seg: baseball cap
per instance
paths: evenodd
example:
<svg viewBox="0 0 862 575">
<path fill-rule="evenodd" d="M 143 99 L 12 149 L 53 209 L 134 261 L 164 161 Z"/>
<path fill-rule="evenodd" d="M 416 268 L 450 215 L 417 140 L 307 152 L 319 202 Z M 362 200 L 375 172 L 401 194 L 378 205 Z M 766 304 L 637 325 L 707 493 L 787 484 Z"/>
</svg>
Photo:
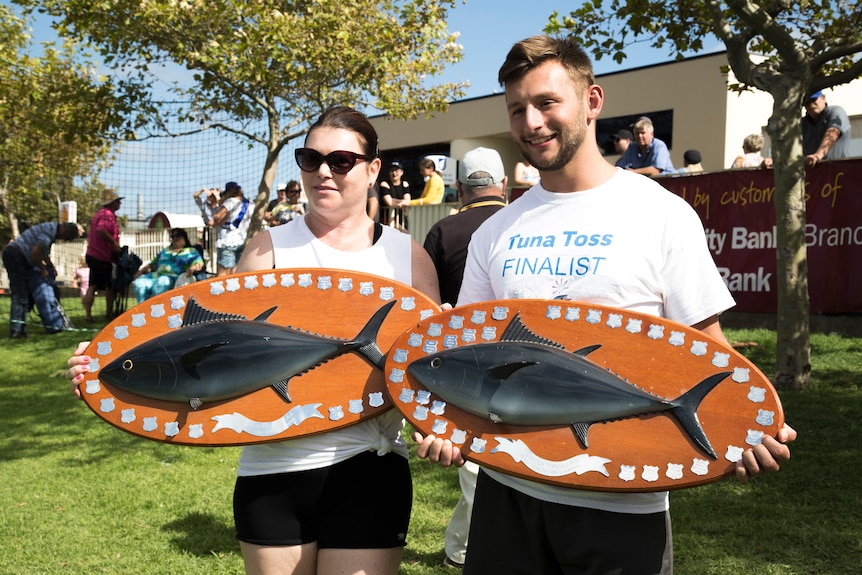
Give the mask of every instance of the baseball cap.
<svg viewBox="0 0 862 575">
<path fill-rule="evenodd" d="M 624 129 L 622 129 L 612 136 L 613 141 L 617 141 L 623 139 L 632 140 L 634 139 L 631 131 Z"/>
<path fill-rule="evenodd" d="M 403 169 L 403 168 L 402 164 L 398 161 L 392 161 L 389 167 L 390 170 L 395 169 Z"/>
<path fill-rule="evenodd" d="M 237 189 L 237 190 L 241 189 L 238 183 L 234 181 L 228 181 L 225 185 L 225 189 L 224 187 L 225 192 L 226 192 L 232 189 Z"/>
<path fill-rule="evenodd" d="M 817 91 L 809 96 L 809 100 L 817 99 L 818 98 L 823 95 L 823 92 L 821 91 Z"/>
<path fill-rule="evenodd" d="M 277 186 L 277 191 L 287 190 L 287 184 L 285 183 L 279 183 Z"/>
<path fill-rule="evenodd" d="M 696 164 L 702 162 L 702 157 L 701 153 L 697 150 L 693 149 L 690 149 L 684 152 L 684 161 L 688 164 Z"/>
<path fill-rule="evenodd" d="M 503 164 L 499 153 L 495 150 L 483 147 L 478 147 L 466 153 L 460 163 L 458 173 L 458 180 L 463 184 L 474 186 L 485 186 L 500 183 L 505 176 Z M 492 177 L 474 178 L 469 177 L 478 172 L 487 172 Z"/>
</svg>

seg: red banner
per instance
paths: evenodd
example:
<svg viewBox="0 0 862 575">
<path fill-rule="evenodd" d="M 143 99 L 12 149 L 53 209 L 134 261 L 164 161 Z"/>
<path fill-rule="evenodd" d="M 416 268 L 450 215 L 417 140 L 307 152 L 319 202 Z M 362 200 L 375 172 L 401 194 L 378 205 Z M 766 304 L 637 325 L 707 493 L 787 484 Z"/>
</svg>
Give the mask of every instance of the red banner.
<svg viewBox="0 0 862 575">
<path fill-rule="evenodd" d="M 682 197 L 693 206 L 702 219 L 710 250 L 721 273 L 737 301 L 734 311 L 749 312 L 775 312 L 777 307 L 776 240 L 773 172 L 769 170 L 735 170 L 705 174 L 657 179 L 663 186 Z M 862 312 L 862 159 L 825 162 L 808 171 L 806 182 L 807 218 L 804 237 L 807 243 L 811 313 L 845 313 Z"/>
</svg>

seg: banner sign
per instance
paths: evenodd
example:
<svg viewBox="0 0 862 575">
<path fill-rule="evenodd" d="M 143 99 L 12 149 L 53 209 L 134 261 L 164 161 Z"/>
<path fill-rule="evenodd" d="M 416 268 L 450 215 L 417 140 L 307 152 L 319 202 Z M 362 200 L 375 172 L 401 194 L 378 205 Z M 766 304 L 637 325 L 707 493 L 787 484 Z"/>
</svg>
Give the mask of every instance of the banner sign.
<svg viewBox="0 0 862 575">
<path fill-rule="evenodd" d="M 748 312 L 777 312 L 776 244 L 775 185 L 772 170 L 732 170 L 698 175 L 658 178 L 658 182 L 690 203 L 701 217 L 710 250 L 722 276 L 732 292 L 737 304 L 733 311 Z M 808 256 L 810 310 L 812 314 L 862 312 L 862 177 L 862 159 L 852 159 L 822 163 L 808 171 L 806 179 L 806 223 L 804 232 Z"/>
</svg>

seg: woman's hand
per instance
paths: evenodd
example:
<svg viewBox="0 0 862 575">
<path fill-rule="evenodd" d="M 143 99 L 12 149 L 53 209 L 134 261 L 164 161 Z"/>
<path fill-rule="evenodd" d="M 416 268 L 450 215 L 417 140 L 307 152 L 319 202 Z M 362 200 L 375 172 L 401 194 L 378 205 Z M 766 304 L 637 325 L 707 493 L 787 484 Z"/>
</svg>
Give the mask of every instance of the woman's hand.
<svg viewBox="0 0 862 575">
<path fill-rule="evenodd" d="M 91 358 L 83 353 L 90 342 L 85 341 L 79 343 L 75 350 L 74 355 L 66 362 L 69 369 L 65 372 L 65 376 L 70 382 L 70 390 L 78 399 L 82 398 L 79 386 L 84 381 L 84 374 L 89 372 L 89 365 Z"/>
</svg>

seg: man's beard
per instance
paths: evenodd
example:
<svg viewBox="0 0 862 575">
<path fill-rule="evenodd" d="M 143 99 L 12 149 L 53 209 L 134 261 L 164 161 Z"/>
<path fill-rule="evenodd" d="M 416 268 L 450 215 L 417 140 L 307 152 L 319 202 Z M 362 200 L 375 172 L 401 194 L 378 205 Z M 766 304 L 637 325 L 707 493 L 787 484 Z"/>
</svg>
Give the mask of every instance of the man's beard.
<svg viewBox="0 0 862 575">
<path fill-rule="evenodd" d="M 546 159 L 540 156 L 532 156 L 531 149 L 523 140 L 519 142 L 520 151 L 525 160 L 542 172 L 547 171 L 549 172 L 563 169 L 572 159 L 583 143 L 585 138 L 585 130 L 574 131 L 573 137 L 566 137 L 563 132 L 557 132 L 557 140 L 560 145 L 560 149 L 556 156 Z"/>
</svg>

